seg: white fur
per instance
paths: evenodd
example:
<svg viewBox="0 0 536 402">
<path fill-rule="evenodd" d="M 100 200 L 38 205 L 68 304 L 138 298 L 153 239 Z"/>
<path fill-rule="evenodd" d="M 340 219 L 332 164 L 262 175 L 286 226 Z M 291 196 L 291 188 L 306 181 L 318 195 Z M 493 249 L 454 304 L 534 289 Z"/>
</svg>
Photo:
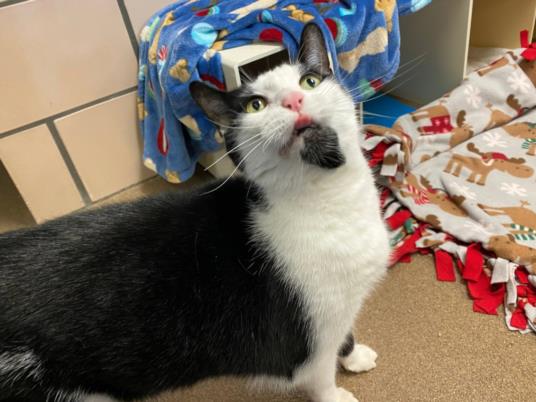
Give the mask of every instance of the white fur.
<svg viewBox="0 0 536 402">
<path fill-rule="evenodd" d="M 0 382 L 6 383 L 9 382 L 14 382 L 23 378 L 31 378 L 39 382 L 43 376 L 43 371 L 40 359 L 29 349 L 21 349 L 10 352 L 5 352 L 0 354 Z M 46 402 L 114 402 L 115 400 L 107 396 L 99 394 L 95 394 L 89 395 L 81 391 L 72 392 L 64 391 L 60 389 L 49 389 Z"/>
<path fill-rule="evenodd" d="M 116 400 L 106 395 L 102 394 L 88 394 L 80 390 L 75 392 L 68 392 L 61 390 L 50 390 L 48 394 L 46 402 L 116 402 Z"/>
<path fill-rule="evenodd" d="M 31 350 L 22 349 L 11 352 L 5 352 L 0 354 L 0 382 L 4 383 L 16 381 L 23 378 L 31 378 L 38 381 L 42 376 L 42 372 L 40 360 Z"/>
<path fill-rule="evenodd" d="M 297 66 L 283 65 L 263 75 L 251 85 L 253 93 L 264 96 L 269 104 L 263 111 L 246 115 L 241 122 L 244 128 L 239 133 L 239 142 L 245 141 L 261 130 L 261 139 L 271 139 L 269 143 L 252 141 L 242 147 L 242 155 L 250 154 L 245 161 L 245 174 L 262 187 L 270 208 L 259 212 L 253 217 L 253 223 L 262 240 L 269 244 L 279 264 L 283 279 L 301 295 L 314 329 L 312 336 L 313 353 L 309 360 L 294 373 L 293 385 L 308 392 L 314 402 L 343 402 L 356 401 L 348 392 L 337 389 L 335 382 L 338 350 L 353 327 L 353 322 L 365 298 L 385 273 L 389 254 L 388 236 L 381 218 L 377 193 L 372 176 L 358 144 L 358 127 L 352 100 L 340 86 L 330 79 L 325 80 L 314 90 L 302 90 L 299 85 L 300 72 Z M 346 162 L 343 166 L 332 170 L 305 164 L 298 153 L 304 142 L 299 138 L 288 153 L 282 156 L 279 151 L 291 136 L 296 113 L 280 106 L 282 98 L 291 91 L 304 92 L 303 110 L 319 124 L 330 127 L 336 131 Z"/>
<path fill-rule="evenodd" d="M 346 390 L 342 388 L 337 388 L 337 395 L 338 399 L 336 399 L 340 402 L 358 402 L 358 401 L 353 394 Z"/>
<path fill-rule="evenodd" d="M 362 344 L 355 344 L 353 349 L 350 355 L 343 357 L 339 358 L 339 360 L 344 369 L 356 373 L 369 371 L 376 367 L 377 354 L 374 350 L 367 346 Z"/>
</svg>

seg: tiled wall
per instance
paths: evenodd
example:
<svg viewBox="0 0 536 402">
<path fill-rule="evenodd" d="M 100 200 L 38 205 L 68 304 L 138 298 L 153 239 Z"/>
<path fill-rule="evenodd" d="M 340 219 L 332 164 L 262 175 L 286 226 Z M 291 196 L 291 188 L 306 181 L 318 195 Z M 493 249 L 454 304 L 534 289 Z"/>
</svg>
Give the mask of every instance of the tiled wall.
<svg viewBox="0 0 536 402">
<path fill-rule="evenodd" d="M 137 34 L 151 14 L 172 1 L 163 0 L 0 0 L 0 160 L 36 221 L 43 221 L 75 210 L 154 175 L 141 164 L 141 140 L 137 130 L 136 109 Z"/>
</svg>

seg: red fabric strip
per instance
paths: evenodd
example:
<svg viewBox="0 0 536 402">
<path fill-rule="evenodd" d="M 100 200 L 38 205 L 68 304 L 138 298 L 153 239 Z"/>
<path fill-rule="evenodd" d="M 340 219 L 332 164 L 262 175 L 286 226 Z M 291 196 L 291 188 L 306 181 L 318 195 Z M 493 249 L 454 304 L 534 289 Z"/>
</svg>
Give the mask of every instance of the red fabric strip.
<svg viewBox="0 0 536 402">
<path fill-rule="evenodd" d="M 381 192 L 380 197 L 380 202 L 381 208 L 384 208 L 387 198 L 390 196 L 391 192 L 388 188 L 386 188 Z"/>
<path fill-rule="evenodd" d="M 483 269 L 484 260 L 480 250 L 479 244 L 475 243 L 469 246 L 467 250 L 465 267 L 463 273 L 463 278 L 469 281 L 476 281 L 478 280 Z"/>
<path fill-rule="evenodd" d="M 413 234 L 405 238 L 404 242 L 400 246 L 393 250 L 390 261 L 389 266 L 393 265 L 406 255 L 411 254 L 417 251 L 416 241 L 422 236 L 422 231 L 425 226 L 419 226 Z"/>
<path fill-rule="evenodd" d="M 503 302 L 503 295 L 497 295 L 499 296 L 491 297 L 486 299 L 474 300 L 473 305 L 473 311 L 480 313 L 492 315 L 497 315 L 497 309 Z"/>
<path fill-rule="evenodd" d="M 280 30 L 273 28 L 267 28 L 260 32 L 259 36 L 259 40 L 269 42 L 282 42 L 283 38 L 283 34 Z"/>
<path fill-rule="evenodd" d="M 521 54 L 521 56 L 525 58 L 527 60 L 535 60 L 536 58 L 536 43 L 529 43 L 529 34 L 528 30 L 524 30 L 520 32 L 520 37 L 521 47 L 525 48 L 525 49 Z"/>
<path fill-rule="evenodd" d="M 225 91 L 225 84 L 217 79 L 216 77 L 206 74 L 200 74 L 201 81 L 202 80 L 208 82 L 212 84 L 222 91 Z"/>
<path fill-rule="evenodd" d="M 468 281 L 467 284 L 470 296 L 474 299 L 473 306 L 473 311 L 486 314 L 497 315 L 497 308 L 502 304 L 506 290 L 505 284 L 498 284 L 492 285 L 491 280 L 482 270 L 478 281 Z"/>
<path fill-rule="evenodd" d="M 470 295 L 473 299 L 490 299 L 488 298 L 503 296 L 505 292 L 505 284 L 498 284 L 492 285 L 491 280 L 482 270 L 480 276 L 477 281 L 468 281 L 467 284 Z"/>
<path fill-rule="evenodd" d="M 381 142 L 372 150 L 370 152 L 369 167 L 373 167 L 383 162 L 383 159 L 385 151 L 389 148 L 391 144 L 388 144 L 384 142 Z"/>
<path fill-rule="evenodd" d="M 386 221 L 391 230 L 393 230 L 397 229 L 403 225 L 406 220 L 412 216 L 411 212 L 408 210 L 401 210 L 399 211 L 398 211 L 390 217 L 386 219 Z"/>
<path fill-rule="evenodd" d="M 515 272 L 515 274 L 519 282 L 523 284 L 528 285 L 529 283 L 528 274 L 524 268 L 517 268 Z"/>
<path fill-rule="evenodd" d="M 520 39 L 521 47 L 525 48 L 529 47 L 529 39 L 528 41 L 529 31 L 527 30 L 522 30 L 520 33 Z"/>
<path fill-rule="evenodd" d="M 511 320 L 510 322 L 511 326 L 519 329 L 524 330 L 527 328 L 527 318 L 523 309 L 518 307 L 512 314 Z"/>
<path fill-rule="evenodd" d="M 400 258 L 398 262 L 405 263 L 409 263 L 413 260 L 412 259 L 410 254 L 408 254 L 404 255 L 404 256 Z"/>
<path fill-rule="evenodd" d="M 440 249 L 437 249 L 434 254 L 435 254 L 435 258 L 436 276 L 439 281 L 455 281 L 456 279 L 452 259 L 448 252 Z"/>
</svg>

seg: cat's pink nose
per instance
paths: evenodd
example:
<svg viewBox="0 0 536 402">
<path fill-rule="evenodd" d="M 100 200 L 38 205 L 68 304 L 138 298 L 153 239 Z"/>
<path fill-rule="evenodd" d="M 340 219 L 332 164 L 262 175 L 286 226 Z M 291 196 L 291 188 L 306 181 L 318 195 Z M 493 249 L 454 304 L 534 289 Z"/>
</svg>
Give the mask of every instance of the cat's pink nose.
<svg viewBox="0 0 536 402">
<path fill-rule="evenodd" d="M 301 110 L 304 96 L 301 92 L 296 91 L 290 93 L 286 95 L 282 101 L 282 106 L 296 112 L 298 112 Z"/>
</svg>

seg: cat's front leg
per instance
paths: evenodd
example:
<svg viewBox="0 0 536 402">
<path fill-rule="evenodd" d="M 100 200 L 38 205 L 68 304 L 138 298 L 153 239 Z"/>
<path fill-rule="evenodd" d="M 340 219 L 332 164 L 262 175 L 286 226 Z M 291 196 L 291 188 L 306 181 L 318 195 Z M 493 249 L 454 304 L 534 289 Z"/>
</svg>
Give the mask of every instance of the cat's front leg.
<svg viewBox="0 0 536 402">
<path fill-rule="evenodd" d="M 367 345 L 354 343 L 355 341 L 352 333 L 349 333 L 339 351 L 339 362 L 342 367 L 348 371 L 354 372 L 356 373 L 369 371 L 376 367 L 377 353 Z"/>
<path fill-rule="evenodd" d="M 342 388 L 336 386 L 335 378 L 336 374 L 336 353 L 331 353 L 315 359 L 305 368 L 302 374 L 306 380 L 301 387 L 308 395 L 312 402 L 359 402 L 352 393 Z"/>
</svg>

